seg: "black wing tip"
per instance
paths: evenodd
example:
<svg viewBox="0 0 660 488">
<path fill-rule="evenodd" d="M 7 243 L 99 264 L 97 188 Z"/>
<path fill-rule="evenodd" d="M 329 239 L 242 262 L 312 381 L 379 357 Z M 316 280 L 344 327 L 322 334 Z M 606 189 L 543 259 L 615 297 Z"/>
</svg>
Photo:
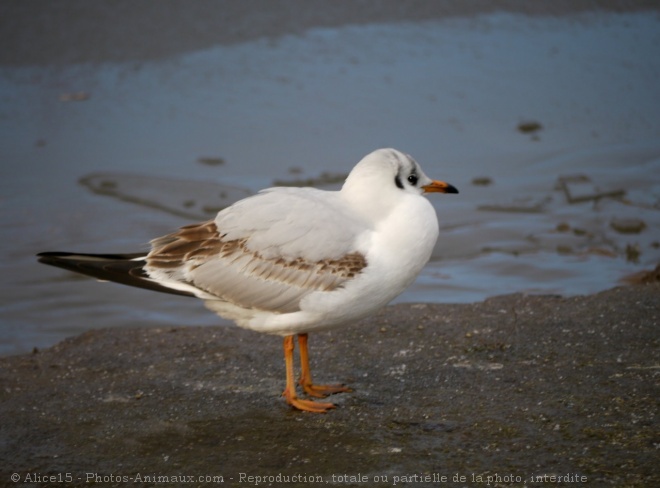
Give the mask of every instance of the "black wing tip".
<svg viewBox="0 0 660 488">
<path fill-rule="evenodd" d="M 49 261 L 54 261 L 69 258 L 78 258 L 90 260 L 133 260 L 142 257 L 146 257 L 146 253 L 112 254 L 94 254 L 86 253 L 64 252 L 41 252 L 35 255 L 40 262 Z"/>
<path fill-rule="evenodd" d="M 71 253 L 57 252 L 41 252 L 35 255 L 39 258 L 46 257 L 52 257 L 66 255 Z"/>
<path fill-rule="evenodd" d="M 183 296 L 194 297 L 194 293 L 167 287 L 149 279 L 144 270 L 146 253 L 122 254 L 88 254 L 68 252 L 43 252 L 36 255 L 40 263 L 61 268 L 105 281 L 109 281 L 140 288 Z"/>
<path fill-rule="evenodd" d="M 71 255 L 71 253 L 59 252 L 41 252 L 36 255 L 38 262 L 45 264 L 52 264 L 57 262 L 64 258 Z"/>
</svg>

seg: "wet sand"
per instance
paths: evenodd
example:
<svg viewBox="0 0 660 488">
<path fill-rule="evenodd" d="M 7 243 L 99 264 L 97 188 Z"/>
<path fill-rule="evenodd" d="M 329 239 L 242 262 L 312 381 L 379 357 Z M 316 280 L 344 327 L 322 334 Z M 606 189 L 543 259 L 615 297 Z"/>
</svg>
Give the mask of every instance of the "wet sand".
<svg viewBox="0 0 660 488">
<path fill-rule="evenodd" d="M 318 381 L 345 381 L 355 392 L 333 396 L 338 408 L 323 416 L 289 410 L 280 397 L 284 379 L 280 339 L 231 327 L 131 328 L 91 331 L 35 353 L 0 359 L 0 415 L 3 419 L 0 448 L 1 484 L 6 487 L 12 472 L 23 481 L 37 475 L 72 476 L 74 486 L 83 486 L 91 473 L 106 486 L 126 486 L 111 477 L 178 476 L 221 476 L 229 486 L 256 485 L 242 476 L 319 476 L 330 484 L 342 486 L 392 486 L 397 477 L 409 476 L 407 486 L 483 486 L 490 475 L 490 486 L 546 486 L 551 476 L 572 476 L 572 482 L 552 482 L 551 486 L 656 486 L 660 481 L 657 465 L 657 390 L 659 303 L 660 283 L 618 288 L 591 296 L 569 298 L 509 295 L 470 305 L 394 305 L 351 328 L 311 336 L 312 365 Z M 300 478 L 287 486 L 310 486 Z M 273 480 L 259 486 L 286 486 Z M 464 482 L 451 482 L 455 475 L 465 476 Z M 376 477 L 387 477 L 387 483 L 375 483 Z M 28 483 L 18 486 L 52 486 L 48 484 Z"/>
<path fill-rule="evenodd" d="M 309 28 L 387 22 L 412 22 L 502 12 L 555 16 L 586 12 L 629 12 L 658 9 L 658 3 L 651 0 L 574 2 L 570 0 L 531 2 L 516 0 L 471 0 L 459 2 L 419 0 L 401 2 L 396 0 L 372 1 L 277 0 L 260 2 L 197 0 L 193 2 L 174 0 L 135 3 L 129 0 L 106 2 L 62 1 L 56 3 L 42 0 L 27 2 L 3 2 L 0 6 L 0 45 L 12 47 L 0 51 L 0 65 L 19 66 L 35 64 L 54 65 L 76 63 L 158 59 L 219 45 L 243 42 L 262 37 L 275 37 L 287 34 L 300 34 Z"/>
</svg>

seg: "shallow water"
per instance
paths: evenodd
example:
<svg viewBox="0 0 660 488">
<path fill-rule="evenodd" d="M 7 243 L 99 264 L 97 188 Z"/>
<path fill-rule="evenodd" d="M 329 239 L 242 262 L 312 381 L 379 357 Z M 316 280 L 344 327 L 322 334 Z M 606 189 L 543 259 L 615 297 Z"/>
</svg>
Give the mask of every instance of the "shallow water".
<svg viewBox="0 0 660 488">
<path fill-rule="evenodd" d="M 282 180 L 315 179 L 324 173 L 345 174 L 363 155 L 378 147 L 392 146 L 413 154 L 431 177 L 449 181 L 460 189 L 460 195 L 432 196 L 443 231 L 432 260 L 418 280 L 398 301 L 468 302 L 508 292 L 586 294 L 614 286 L 626 275 L 660 262 L 660 60 L 660 20 L 655 13 L 537 18 L 505 14 L 419 23 L 313 29 L 302 35 L 258 40 L 151 62 L 103 63 L 55 67 L 0 68 L 0 92 L 2 261 L 0 354 L 12 354 L 47 345 L 90 328 L 166 324 L 214 324 L 219 320 L 194 301 L 99 283 L 35 263 L 34 254 L 41 251 L 129 252 L 144 249 L 148 240 L 210 213 L 223 203 Z M 587 198 L 571 204 L 566 188 Z M 561 177 L 573 177 L 564 188 Z M 621 232 L 632 222 L 633 233 Z"/>
</svg>

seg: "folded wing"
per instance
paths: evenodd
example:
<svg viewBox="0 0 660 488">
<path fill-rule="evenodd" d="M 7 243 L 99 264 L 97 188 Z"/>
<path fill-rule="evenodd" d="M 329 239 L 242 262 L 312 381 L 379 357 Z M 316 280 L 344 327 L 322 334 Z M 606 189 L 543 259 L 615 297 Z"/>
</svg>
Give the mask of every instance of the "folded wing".
<svg viewBox="0 0 660 488">
<path fill-rule="evenodd" d="M 219 213 L 215 220 L 184 227 L 174 233 L 151 241 L 152 249 L 146 259 L 145 271 L 152 278 L 167 287 L 177 283 L 185 283 L 201 290 L 205 294 L 241 307 L 283 313 L 298 311 L 301 298 L 315 291 L 330 291 L 340 287 L 363 271 L 368 264 L 364 255 L 359 249 L 358 242 L 365 226 L 353 216 L 343 213 L 336 201 L 328 206 L 328 198 L 334 198 L 334 194 L 310 189 L 277 189 L 269 190 L 242 201 Z"/>
</svg>

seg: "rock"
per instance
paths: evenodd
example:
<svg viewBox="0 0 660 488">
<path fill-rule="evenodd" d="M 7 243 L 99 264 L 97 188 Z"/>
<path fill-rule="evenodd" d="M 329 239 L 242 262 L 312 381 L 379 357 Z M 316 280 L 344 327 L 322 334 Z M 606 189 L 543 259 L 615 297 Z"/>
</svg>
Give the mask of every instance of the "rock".
<svg viewBox="0 0 660 488">
<path fill-rule="evenodd" d="M 284 369 L 280 339 L 232 327 L 120 328 L 90 331 L 33 354 L 0 358 L 0 411 L 1 423 L 0 461 L 4 485 L 14 472 L 23 481 L 34 474 L 73 473 L 73 486 L 83 486 L 89 472 L 102 481 L 111 476 L 220 476 L 231 486 L 239 484 L 240 476 L 293 476 L 299 473 L 332 484 L 332 475 L 363 473 L 373 486 L 374 476 L 399 477 L 414 473 L 470 477 L 472 473 L 507 473 L 527 479 L 534 473 L 577 473 L 594 486 L 660 486 L 660 474 L 657 469 L 657 375 L 660 358 L 657 346 L 660 283 L 616 288 L 593 296 L 572 297 L 507 295 L 472 304 L 427 304 L 424 308 L 401 304 L 388 307 L 351 328 L 310 335 L 312 367 L 318 382 L 337 380 L 348 383 L 355 391 L 331 397 L 339 408 L 323 415 L 293 411 L 283 403 Z M 290 486 L 309 486 L 301 481 Z"/>
<path fill-rule="evenodd" d="M 619 233 L 624 234 L 639 234 L 647 227 L 645 222 L 643 220 L 634 218 L 614 218 L 610 223 L 610 227 Z"/>
</svg>

